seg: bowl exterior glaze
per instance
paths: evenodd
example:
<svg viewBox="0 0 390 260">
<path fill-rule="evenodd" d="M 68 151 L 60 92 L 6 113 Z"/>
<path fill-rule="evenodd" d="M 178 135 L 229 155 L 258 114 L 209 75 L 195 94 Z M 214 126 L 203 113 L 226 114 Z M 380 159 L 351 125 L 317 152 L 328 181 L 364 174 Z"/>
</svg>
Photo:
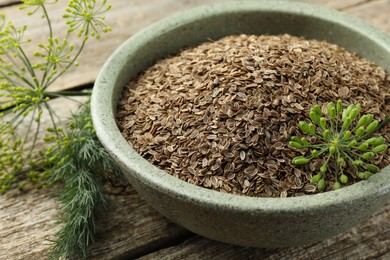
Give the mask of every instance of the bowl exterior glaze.
<svg viewBox="0 0 390 260">
<path fill-rule="evenodd" d="M 237 245 L 259 247 L 282 247 L 313 243 L 333 236 L 354 226 L 371 215 L 386 204 L 390 198 L 390 170 L 389 166 L 369 179 L 339 190 L 314 195 L 291 198 L 255 198 L 226 194 L 192 185 L 173 177 L 152 165 L 135 152 L 122 136 L 115 123 L 115 115 L 117 104 L 124 86 L 134 77 L 157 60 L 175 52 L 186 46 L 190 46 L 212 39 L 218 39 L 226 35 L 241 34 L 279 34 L 286 33 L 311 39 L 326 40 L 358 53 L 380 65 L 390 72 L 390 36 L 355 18 L 317 6 L 286 1 L 242 1 L 240 2 L 229 2 L 197 8 L 160 21 L 129 38 L 108 60 L 99 74 L 93 91 L 92 102 L 92 117 L 97 134 L 103 144 L 118 164 L 132 185 L 147 202 L 170 220 L 194 232 L 209 238 Z"/>
</svg>

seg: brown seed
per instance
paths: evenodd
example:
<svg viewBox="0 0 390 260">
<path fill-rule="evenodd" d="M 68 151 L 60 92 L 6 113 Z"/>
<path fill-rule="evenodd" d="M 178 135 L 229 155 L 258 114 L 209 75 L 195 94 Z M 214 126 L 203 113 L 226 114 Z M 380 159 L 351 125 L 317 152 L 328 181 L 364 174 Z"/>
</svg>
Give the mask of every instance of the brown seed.
<svg viewBox="0 0 390 260">
<path fill-rule="evenodd" d="M 245 151 L 240 151 L 239 155 L 241 160 L 244 161 L 246 156 Z"/>
<path fill-rule="evenodd" d="M 179 179 L 208 188 L 240 195 L 281 197 L 302 195 L 316 192 L 315 186 L 309 183 L 311 177 L 324 162 L 316 159 L 304 167 L 291 167 L 289 163 L 299 153 L 287 146 L 290 136 L 301 134 L 296 123 L 306 118 L 313 104 L 318 103 L 325 114 L 327 103 L 342 98 L 345 102 L 362 103 L 362 113 L 371 113 L 377 118 L 383 119 L 390 113 L 389 90 L 390 78 L 383 69 L 335 45 L 324 42 L 304 39 L 288 35 L 238 35 L 203 43 L 198 46 L 186 48 L 174 55 L 158 61 L 128 84 L 118 104 L 117 123 L 123 134 L 133 148 L 152 163 Z M 374 159 L 382 168 L 390 163 L 389 153 Z M 384 128 L 382 134 L 387 139 L 388 128 Z M 330 173 L 328 181 L 333 182 L 334 177 Z M 355 176 L 348 168 L 346 173 Z"/>
<path fill-rule="evenodd" d="M 203 158 L 202 162 L 202 166 L 203 168 L 207 166 L 208 164 L 208 162 L 207 158 Z"/>
<path fill-rule="evenodd" d="M 341 98 L 347 98 L 349 94 L 349 88 L 344 86 L 345 87 L 342 87 L 338 89 L 338 93 Z"/>
</svg>

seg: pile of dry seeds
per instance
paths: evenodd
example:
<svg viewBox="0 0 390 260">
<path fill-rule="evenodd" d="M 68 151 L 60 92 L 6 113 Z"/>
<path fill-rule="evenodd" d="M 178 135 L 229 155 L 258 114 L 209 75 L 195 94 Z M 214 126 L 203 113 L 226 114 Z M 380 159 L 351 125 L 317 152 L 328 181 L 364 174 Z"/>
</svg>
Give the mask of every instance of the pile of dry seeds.
<svg viewBox="0 0 390 260">
<path fill-rule="evenodd" d="M 315 188 L 309 181 L 313 172 L 318 171 L 319 165 L 312 163 L 304 168 L 291 166 L 290 161 L 298 152 L 287 147 L 290 136 L 298 133 L 297 122 L 308 117 L 308 111 L 314 104 L 325 105 L 331 101 L 343 100 L 345 104 L 359 102 L 362 106 L 362 113 L 373 113 L 377 119 L 384 119 L 390 112 L 390 78 L 382 68 L 333 44 L 286 35 L 266 36 L 241 35 L 226 37 L 217 41 L 207 42 L 195 47 L 185 49 L 173 56 L 159 61 L 130 83 L 124 92 L 118 108 L 117 121 L 124 136 L 141 155 L 152 163 L 174 176 L 193 184 L 227 193 L 263 197 L 278 197 L 295 196 L 314 192 Z M 390 152 L 377 159 L 381 168 L 390 163 Z M 381 130 L 386 139 L 390 139 L 388 127 Z"/>
</svg>

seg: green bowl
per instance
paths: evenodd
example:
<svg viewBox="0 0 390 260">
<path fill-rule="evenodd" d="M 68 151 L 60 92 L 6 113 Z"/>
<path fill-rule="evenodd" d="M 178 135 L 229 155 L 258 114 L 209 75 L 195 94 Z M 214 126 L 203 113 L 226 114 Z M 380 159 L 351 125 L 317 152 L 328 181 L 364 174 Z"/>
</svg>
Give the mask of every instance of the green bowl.
<svg viewBox="0 0 390 260">
<path fill-rule="evenodd" d="M 311 39 L 325 40 L 337 44 L 370 60 L 390 71 L 390 36 L 357 19 L 338 12 L 318 6 L 286 1 L 243 1 L 239 2 L 228 2 L 197 8 L 162 20 L 144 29 L 130 38 L 108 59 L 97 78 L 92 97 L 92 116 L 97 135 L 135 189 L 151 206 L 172 221 L 200 235 L 223 242 L 244 246 L 263 247 L 284 247 L 312 243 L 328 238 L 351 228 L 371 215 L 386 204 L 390 197 L 390 165 L 368 180 L 334 191 L 313 195 L 289 198 L 258 198 L 226 194 L 196 186 L 180 180 L 155 167 L 139 155 L 122 136 L 115 122 L 116 107 L 124 86 L 133 78 L 157 60 L 188 46 L 234 34 L 279 34 L 286 33 Z"/>
</svg>

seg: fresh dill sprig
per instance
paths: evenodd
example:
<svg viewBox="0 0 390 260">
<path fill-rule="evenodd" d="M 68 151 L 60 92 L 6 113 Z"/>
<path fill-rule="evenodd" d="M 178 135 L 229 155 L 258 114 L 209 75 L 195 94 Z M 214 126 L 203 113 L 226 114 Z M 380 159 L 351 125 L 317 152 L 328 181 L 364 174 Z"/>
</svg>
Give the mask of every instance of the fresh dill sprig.
<svg viewBox="0 0 390 260">
<path fill-rule="evenodd" d="M 59 78 L 71 68 L 78 65 L 77 60 L 91 37 L 99 39 L 102 33 L 110 32 L 111 28 L 104 23 L 104 14 L 112 8 L 105 0 L 69 0 L 63 16 L 68 27 L 66 36 L 59 38 L 55 35 L 46 4 L 55 4 L 59 0 L 21 0 L 23 4 L 20 8 L 28 10 L 28 15 L 41 14 L 41 18 L 46 21 L 48 37 L 47 42 L 38 44 L 38 51 L 32 54 L 25 51 L 24 44 L 32 41 L 23 37 L 27 28 L 26 24 L 19 28 L 0 14 L 0 193 L 19 185 L 15 179 L 23 173 L 26 166 L 32 166 L 27 175 L 33 181 L 50 183 L 62 181 L 64 186 L 59 196 L 61 204 L 60 210 L 62 226 L 58 232 L 49 255 L 51 259 L 86 258 L 88 246 L 93 242 L 95 230 L 95 222 L 98 212 L 106 205 L 101 180 L 109 173 L 119 174 L 112 160 L 97 138 L 91 122 L 89 103 L 83 105 L 80 113 L 74 115 L 69 123 L 65 124 L 60 114 L 51 107 L 49 100 L 62 96 L 75 101 L 72 96 L 89 95 L 84 91 L 65 90 L 61 91 L 49 91 L 49 87 Z M 47 149 L 42 152 L 36 150 L 38 141 L 43 136 L 42 131 L 47 135 L 43 138 L 47 143 Z M 42 115 L 47 115 L 51 124 L 47 131 L 43 131 Z M 73 45 L 70 40 L 75 38 L 78 43 Z"/>
<path fill-rule="evenodd" d="M 75 114 L 67 125 L 66 129 L 57 131 L 53 129 L 49 129 L 53 132 L 52 138 L 48 137 L 48 141 L 55 139 L 55 144 L 49 147 L 46 152 L 47 163 L 53 165 L 54 170 L 51 175 L 52 181 L 56 182 L 60 181 L 64 183 L 64 187 L 59 198 L 62 204 L 60 211 L 61 216 L 60 221 L 63 225 L 55 235 L 56 239 L 49 255 L 50 259 L 69 258 L 87 258 L 87 247 L 94 242 L 95 226 L 95 219 L 106 203 L 102 187 L 102 179 L 108 176 L 106 174 L 114 174 L 119 175 L 119 172 L 113 161 L 98 139 L 91 122 L 89 103 L 83 106 L 79 114 Z"/>
</svg>

